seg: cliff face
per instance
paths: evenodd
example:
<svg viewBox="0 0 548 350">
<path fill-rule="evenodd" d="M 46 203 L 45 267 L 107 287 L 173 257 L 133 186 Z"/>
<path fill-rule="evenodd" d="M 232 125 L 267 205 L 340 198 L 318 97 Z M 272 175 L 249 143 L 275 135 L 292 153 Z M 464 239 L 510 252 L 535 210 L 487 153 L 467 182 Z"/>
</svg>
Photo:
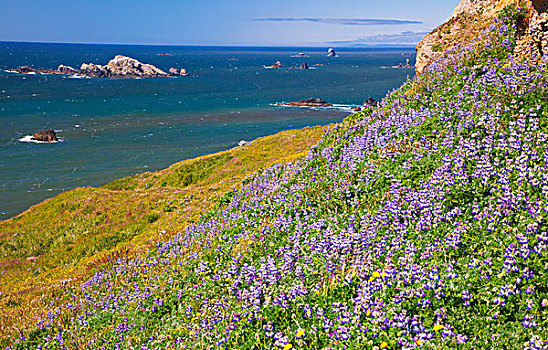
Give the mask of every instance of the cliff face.
<svg viewBox="0 0 548 350">
<path fill-rule="evenodd" d="M 467 44 L 482 30 L 490 24 L 492 19 L 496 16 L 508 5 L 517 4 L 517 0 L 461 0 L 444 24 L 441 25 L 425 36 L 417 46 L 417 53 L 416 72 L 420 74 L 433 62 L 442 57 L 444 52 L 460 44 Z M 540 55 L 545 55 L 548 51 L 548 0 L 526 0 L 520 2 L 520 6 L 525 6 L 530 15 L 518 27 L 519 36 L 515 50 L 520 54 L 527 55 L 534 51 Z"/>
</svg>

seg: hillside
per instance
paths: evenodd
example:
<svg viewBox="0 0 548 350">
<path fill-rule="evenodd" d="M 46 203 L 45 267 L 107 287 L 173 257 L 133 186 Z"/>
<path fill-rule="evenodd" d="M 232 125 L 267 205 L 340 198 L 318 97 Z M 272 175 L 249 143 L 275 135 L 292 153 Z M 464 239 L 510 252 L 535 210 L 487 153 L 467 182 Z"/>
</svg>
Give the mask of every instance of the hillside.
<svg viewBox="0 0 548 350">
<path fill-rule="evenodd" d="M 66 192 L 33 207 L 13 219 L 0 222 L 0 338 L 4 338 L 34 325 L 36 320 L 46 315 L 47 299 L 71 285 L 78 285 L 98 270 L 112 265 L 119 257 L 138 256 L 155 247 L 157 241 L 168 239 L 199 219 L 202 212 L 215 205 L 249 174 L 277 163 L 287 162 L 303 157 L 311 145 L 317 142 L 326 131 L 326 127 L 312 127 L 299 130 L 290 130 L 256 140 L 243 147 L 177 163 L 164 170 L 139 174 L 114 181 L 98 188 L 81 188 Z"/>
<path fill-rule="evenodd" d="M 199 208 L 203 213 L 187 226 L 178 227 L 174 235 L 141 254 L 121 256 L 81 283 L 68 285 L 44 301 L 45 315 L 32 330 L 10 340 L 10 348 L 239 349 L 543 349 L 548 347 L 548 142 L 548 68 L 535 43 L 531 43 L 531 56 L 522 56 L 520 23 L 529 16 L 527 8 L 510 5 L 502 8 L 466 41 L 446 49 L 440 59 L 427 65 L 423 73 L 388 95 L 378 106 L 348 117 L 319 140 L 301 160 L 274 165 L 233 184 L 214 205 Z M 172 184 L 172 175 L 146 175 L 108 185 L 109 190 L 138 191 L 145 188 Z M 177 221 L 173 218 L 155 223 L 147 232 L 157 232 Z M 152 199 L 145 207 L 158 203 Z"/>
</svg>

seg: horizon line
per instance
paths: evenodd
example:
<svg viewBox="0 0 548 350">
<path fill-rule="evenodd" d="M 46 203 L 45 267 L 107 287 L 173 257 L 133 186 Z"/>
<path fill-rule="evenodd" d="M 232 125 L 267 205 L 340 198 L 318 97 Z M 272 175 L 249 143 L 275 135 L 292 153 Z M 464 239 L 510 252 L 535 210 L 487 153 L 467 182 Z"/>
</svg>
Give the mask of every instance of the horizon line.
<svg viewBox="0 0 548 350">
<path fill-rule="evenodd" d="M 413 48 L 414 50 L 416 44 L 391 44 L 387 43 L 383 44 L 361 44 L 358 46 L 342 46 L 331 43 L 326 43 L 325 45 L 315 44 L 310 44 L 298 45 L 294 44 L 282 45 L 254 45 L 234 44 L 230 45 L 210 44 L 174 44 L 130 43 L 114 43 L 92 42 L 73 42 L 51 41 L 15 40 L 6 40 L 0 39 L 0 43 L 7 43 L 50 44 L 82 45 L 94 45 L 143 46 L 181 47 L 231 47 L 254 48 L 324 48 L 322 47 L 328 48 L 333 47 L 341 49 L 377 48 L 381 47 L 386 48 Z"/>
</svg>

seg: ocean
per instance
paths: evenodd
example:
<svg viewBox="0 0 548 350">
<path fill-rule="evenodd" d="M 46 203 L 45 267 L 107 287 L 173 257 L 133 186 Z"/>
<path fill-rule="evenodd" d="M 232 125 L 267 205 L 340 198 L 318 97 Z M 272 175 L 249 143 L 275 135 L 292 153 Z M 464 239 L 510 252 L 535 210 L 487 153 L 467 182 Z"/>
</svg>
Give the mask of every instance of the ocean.
<svg viewBox="0 0 548 350">
<path fill-rule="evenodd" d="M 242 140 L 251 140 L 284 130 L 339 122 L 350 113 L 350 106 L 361 105 L 369 95 L 379 101 L 388 91 L 398 87 L 414 73 L 413 69 L 395 67 L 408 59 L 415 63 L 413 48 L 337 49 L 338 57 L 326 57 L 327 48 L 186 47 L 25 43 L 0 42 L 0 219 L 6 219 L 23 211 L 32 205 L 63 191 L 82 186 L 98 186 L 120 177 L 164 168 L 178 161 L 235 147 Z M 191 77 L 136 79 L 77 78 L 59 75 L 35 75 L 9 73 L 8 69 L 26 65 L 36 68 L 56 68 L 60 63 L 79 68 L 82 62 L 105 64 L 117 54 L 129 56 L 167 71 L 171 67 L 188 69 Z M 280 103 L 315 97 L 337 105 L 331 108 L 292 108 L 275 106 Z M 39 144 L 25 141 L 35 132 L 52 128 L 63 141 L 53 144 Z M 265 69 L 279 60 L 283 64 L 282 69 Z M 304 61 L 310 66 L 309 70 L 289 69 L 300 66 Z M 310 57 L 291 57 L 300 52 L 306 53 Z"/>
</svg>

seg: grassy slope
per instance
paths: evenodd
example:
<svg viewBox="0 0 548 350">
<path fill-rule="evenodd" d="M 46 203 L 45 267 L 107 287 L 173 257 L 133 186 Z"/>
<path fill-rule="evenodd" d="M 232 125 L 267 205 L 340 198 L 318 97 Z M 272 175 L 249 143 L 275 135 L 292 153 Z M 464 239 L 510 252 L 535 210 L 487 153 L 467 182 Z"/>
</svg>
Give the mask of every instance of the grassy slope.
<svg viewBox="0 0 548 350">
<path fill-rule="evenodd" d="M 49 295 L 59 289 L 76 282 L 118 257 L 137 254 L 154 246 L 158 240 L 164 240 L 183 229 L 198 218 L 201 213 L 217 203 L 224 193 L 230 190 L 249 174 L 278 162 L 289 162 L 306 155 L 310 146 L 316 143 L 325 131 L 326 127 L 313 127 L 287 131 L 256 140 L 246 146 L 177 163 L 163 170 L 139 174 L 114 181 L 98 188 L 80 188 L 60 194 L 33 207 L 17 217 L 0 223 L 0 337 L 4 337 L 36 320 L 42 313 L 40 306 L 44 294 Z"/>
<path fill-rule="evenodd" d="M 513 30 L 499 24 L 476 44 L 437 65 L 432 71 L 410 82 L 384 100 L 379 108 L 354 116 L 325 136 L 303 161 L 283 167 L 274 167 L 250 178 L 240 190 L 173 239 L 137 259 L 128 259 L 100 272 L 81 286 L 51 299 L 51 316 L 14 347 L 27 348 L 47 343 L 56 347 L 155 348 L 302 349 L 426 348 L 431 349 L 544 349 L 548 338 L 548 253 L 548 146 L 548 71 L 545 64 L 524 65 L 512 56 Z"/>
</svg>

